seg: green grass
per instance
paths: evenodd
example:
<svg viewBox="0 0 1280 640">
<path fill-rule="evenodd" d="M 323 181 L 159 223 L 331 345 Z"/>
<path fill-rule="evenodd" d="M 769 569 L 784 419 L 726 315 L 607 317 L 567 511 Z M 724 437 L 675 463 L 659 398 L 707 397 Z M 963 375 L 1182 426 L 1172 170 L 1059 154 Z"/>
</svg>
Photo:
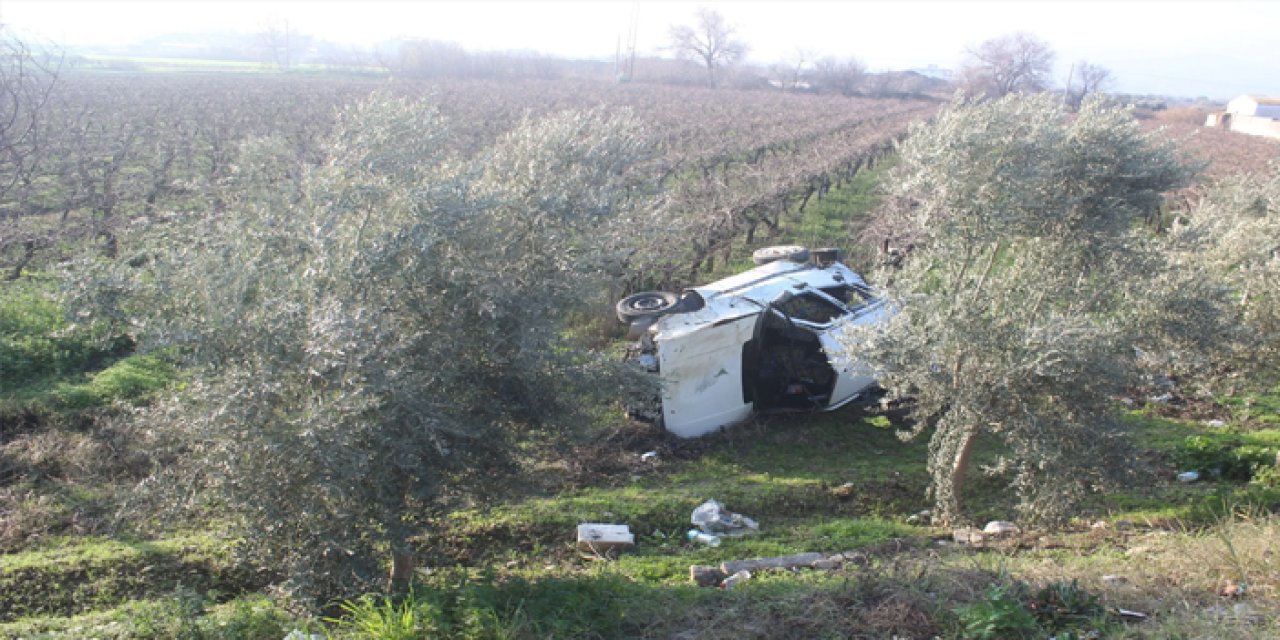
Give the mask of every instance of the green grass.
<svg viewBox="0 0 1280 640">
<path fill-rule="evenodd" d="M 1229 396 L 1219 399 L 1220 404 L 1232 411 L 1234 421 L 1245 423 L 1254 422 L 1264 424 L 1280 424 L 1280 384 L 1256 390 Z"/>
<path fill-rule="evenodd" d="M 1146 567 L 1123 552 L 1129 544 L 1067 531 L 1064 546 L 983 552 L 936 546 L 927 536 L 938 532 L 904 524 L 904 517 L 925 506 L 925 442 L 899 442 L 892 423 L 885 417 L 850 408 L 827 414 L 776 416 L 712 437 L 693 457 L 664 456 L 654 463 L 636 461 L 633 468 L 571 490 L 549 482 L 523 496 L 459 512 L 435 523 L 431 537 L 421 540 L 429 572 L 421 573 L 414 599 L 401 604 L 373 598 L 352 602 L 338 626 L 329 628 L 336 638 L 394 638 L 395 625 L 406 620 L 421 634 L 442 638 L 667 637 L 688 629 L 706 637 L 841 637 L 853 624 L 880 631 L 961 637 L 959 612 L 973 612 L 988 588 L 1018 577 L 1036 588 L 1081 576 L 1091 593 L 1099 593 L 1098 575 Z M 91 575 L 92 592 L 117 594 L 87 604 L 97 618 L 32 617 L 0 626 L 0 634 L 43 628 L 52 637 L 78 637 L 71 629 L 93 629 L 97 637 L 215 637 L 216 619 L 237 619 L 243 627 L 281 629 L 291 621 L 268 603 L 229 618 L 217 595 L 198 595 L 208 584 L 187 595 L 171 581 L 146 591 L 129 591 L 129 579 L 147 566 L 165 566 L 162 575 L 180 575 L 186 566 L 218 567 L 217 540 L 147 542 L 83 541 L 5 557 L 0 574 L 20 581 L 29 598 L 32 583 L 48 582 L 83 599 L 74 579 Z M 1265 496 L 1247 485 L 1227 482 L 1183 485 L 1162 477 L 1149 486 L 1103 496 L 1093 507 L 1100 517 L 1182 531 L 1155 541 L 1199 540 L 1193 528 L 1261 514 L 1244 506 Z M 690 586 L 688 566 L 809 551 L 834 552 L 867 549 L 870 565 L 836 571 L 760 572 L 731 592 Z M 692 508 L 711 497 L 761 522 L 761 533 L 724 540 L 718 548 L 685 541 Z M 637 546 L 611 559 L 580 553 L 573 548 L 573 526 L 584 521 L 627 523 L 637 536 Z M 1135 412 L 1131 418 L 1141 443 L 1154 451 L 1171 451 L 1180 441 L 1212 427 Z M 997 478 L 973 483 L 993 505 L 1006 489 Z M 1122 638 L 1132 631 L 1113 619 L 1081 622 Z M 1108 606 L 1132 606 L 1130 595 L 1106 593 Z M 98 632 L 113 619 L 123 635 Z M 898 540 L 890 553 L 873 550 L 888 540 Z M 983 458 L 998 453 L 990 443 L 982 443 Z M 1229 624 L 1215 637 L 1224 637 L 1240 630 Z M 847 496 L 833 490 L 851 483 Z M 123 622 L 130 615 L 144 625 Z"/>
<path fill-rule="evenodd" d="M 153 393 L 172 385 L 179 378 L 177 369 L 160 357 L 149 355 L 132 355 L 118 360 L 98 371 L 49 375 L 31 380 L 0 393 L 0 414 L 30 413 L 41 414 L 75 413 L 121 401 L 142 403 Z"/>
<path fill-rule="evenodd" d="M 70 322 L 56 295 L 57 284 L 51 277 L 35 274 L 3 285 L 0 289 L 0 390 L 0 415 L 62 413 L 73 413 L 121 401 L 140 401 L 177 380 L 177 370 L 162 358 L 151 355 L 129 355 L 133 345 L 126 337 L 111 334 L 107 327 L 97 324 L 77 325 Z"/>
<path fill-rule="evenodd" d="M 871 213 L 881 202 L 880 185 L 884 176 L 897 162 L 896 156 L 888 156 L 879 161 L 873 168 L 860 171 L 848 183 L 833 189 L 821 200 L 810 203 L 800 218 L 792 235 L 798 243 L 811 247 L 837 247 L 847 249 L 854 249 L 853 240 L 869 220 Z M 865 256 L 858 255 L 851 265 L 856 269 L 866 269 L 869 265 L 864 263 Z"/>
<path fill-rule="evenodd" d="M 1140 447 L 1150 453 L 1156 466 L 1154 475 L 1123 491 L 1096 496 L 1086 506 L 1113 521 L 1125 520 L 1152 526 L 1204 527 L 1241 512 L 1280 510 L 1280 489 L 1231 479 L 1218 479 L 1206 470 L 1203 480 L 1192 483 L 1174 482 L 1175 473 L 1190 470 L 1191 460 L 1185 453 L 1189 442 L 1204 441 L 1222 444 L 1228 452 L 1241 445 L 1262 448 L 1273 452 L 1280 449 L 1280 429 L 1241 429 L 1231 424 L 1219 428 L 1200 421 L 1160 417 L 1149 410 L 1133 411 L 1127 416 Z"/>
<path fill-rule="evenodd" d="M 164 598 L 133 600 L 117 607 L 104 608 L 72 616 L 37 616 L 0 624 L 0 637 L 34 640 L 60 638 L 95 638 L 101 640 L 145 639 L 166 640 L 185 638 L 205 640 L 278 640 L 294 629 L 309 630 L 321 626 L 291 614 L 263 595 L 248 594 L 223 603 L 212 603 L 202 595 L 189 591 L 180 591 Z"/>
<path fill-rule="evenodd" d="M 206 592 L 214 590 L 235 594 L 246 587 L 259 586 L 262 579 L 235 568 L 230 551 L 230 542 L 203 535 L 188 535 L 153 541 L 131 541 L 96 538 L 67 538 L 62 545 L 50 540 L 45 549 L 0 555 L 0 623 L 34 616 L 67 615 L 117 606 L 139 598 L 162 597 L 182 588 Z"/>
<path fill-rule="evenodd" d="M 833 517 L 888 517 L 892 514 L 913 513 L 925 506 L 924 443 L 901 443 L 893 430 L 868 420 L 858 408 L 852 407 L 833 413 L 779 417 L 744 426 L 720 437 L 717 447 L 692 461 L 660 461 L 656 467 L 636 461 L 635 473 L 614 482 L 551 495 L 536 495 L 475 509 L 455 512 L 439 525 L 460 549 L 473 549 L 466 541 L 535 540 L 549 553 L 581 522 L 625 522 L 640 538 L 640 553 L 646 554 L 653 545 L 663 553 L 687 553 L 682 536 L 690 526 L 690 512 L 705 500 L 716 499 L 729 509 L 759 520 L 763 533 L 726 542 L 720 551 L 697 550 L 701 553 L 745 552 L 766 554 L 817 550 L 810 530 Z M 849 482 L 854 486 L 848 495 L 837 496 L 833 489 Z M 848 536 L 835 536 L 834 541 L 849 541 Z"/>
<path fill-rule="evenodd" d="M 800 244 L 811 248 L 834 247 L 854 252 L 857 237 L 882 199 L 878 186 L 886 172 L 896 164 L 896 155 L 881 159 L 872 169 L 864 169 L 847 182 L 834 187 L 820 199 L 814 194 L 802 212 L 798 211 L 799 203 L 794 203 L 794 209 L 783 216 L 778 231 L 773 233 L 762 225 L 757 231 L 754 241 L 748 245 L 745 236 L 734 239 L 732 246 L 732 259 L 726 264 L 717 260 L 714 270 L 701 276 L 703 280 L 710 281 L 732 275 L 752 267 L 751 254 L 755 249 L 773 245 Z M 866 270 L 871 266 L 875 253 L 862 251 L 849 255 L 846 261 L 855 270 Z"/>
</svg>

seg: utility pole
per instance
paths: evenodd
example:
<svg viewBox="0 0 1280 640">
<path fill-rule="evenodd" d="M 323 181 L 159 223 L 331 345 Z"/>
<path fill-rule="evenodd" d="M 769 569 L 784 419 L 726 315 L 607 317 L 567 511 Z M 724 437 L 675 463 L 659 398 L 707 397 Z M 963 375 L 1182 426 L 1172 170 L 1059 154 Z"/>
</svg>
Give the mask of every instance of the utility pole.
<svg viewBox="0 0 1280 640">
<path fill-rule="evenodd" d="M 629 55 L 626 75 L 628 82 L 634 77 L 634 72 L 636 53 L 636 46 L 638 30 L 639 2 L 636 2 L 633 7 L 633 11 L 629 31 L 628 45 Z"/>
<path fill-rule="evenodd" d="M 1070 67 L 1065 89 L 1064 88 L 1063 101 L 1063 105 L 1069 105 L 1071 86 L 1074 74 L 1074 62 Z"/>
</svg>

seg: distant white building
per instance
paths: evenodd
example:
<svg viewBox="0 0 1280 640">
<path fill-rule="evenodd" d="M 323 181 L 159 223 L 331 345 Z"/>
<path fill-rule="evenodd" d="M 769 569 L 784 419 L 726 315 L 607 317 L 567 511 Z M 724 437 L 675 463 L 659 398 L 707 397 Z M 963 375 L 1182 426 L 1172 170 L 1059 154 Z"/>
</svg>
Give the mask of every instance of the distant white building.
<svg viewBox="0 0 1280 640">
<path fill-rule="evenodd" d="M 1263 97 L 1244 95 L 1229 102 L 1226 111 L 1234 116 L 1252 116 L 1273 119 L 1280 119 L 1280 98 Z"/>
<path fill-rule="evenodd" d="M 1280 98 L 1244 95 L 1230 101 L 1225 112 L 1211 113 L 1206 120 L 1205 126 L 1219 126 L 1235 132 L 1280 139 Z"/>
</svg>

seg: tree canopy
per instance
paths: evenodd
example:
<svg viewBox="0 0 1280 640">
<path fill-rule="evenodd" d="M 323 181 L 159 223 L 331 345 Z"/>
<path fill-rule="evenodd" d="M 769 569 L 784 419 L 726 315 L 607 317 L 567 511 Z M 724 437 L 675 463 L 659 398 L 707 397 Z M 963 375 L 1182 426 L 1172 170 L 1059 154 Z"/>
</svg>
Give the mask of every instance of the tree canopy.
<svg viewBox="0 0 1280 640">
<path fill-rule="evenodd" d="M 582 415 L 580 402 L 597 396 L 615 397 L 633 378 L 617 364 L 567 341 L 560 321 L 596 292 L 614 239 L 611 225 L 627 223 L 638 177 L 633 169 L 648 154 L 645 130 L 628 113 L 567 112 L 524 123 L 474 157 L 446 152 L 447 124 L 424 102 L 377 96 L 341 111 L 322 164 L 311 169 L 290 165 L 287 143 L 270 137 L 246 143 L 229 183 L 227 212 L 197 222 L 196 241 L 159 238 L 148 268 L 87 283 L 102 306 L 126 314 L 143 346 L 181 357 L 193 377 L 185 389 L 142 416 L 167 464 L 153 475 L 154 494 L 181 508 L 214 506 L 231 520 L 252 556 L 290 578 L 290 585 L 303 596 L 329 596 L 371 588 L 385 565 L 378 560 L 391 550 L 394 582 L 408 579 L 421 520 L 481 475 L 502 470 L 511 434 L 532 424 L 560 430 Z"/>
<path fill-rule="evenodd" d="M 1014 93 L 1030 93 L 1046 90 L 1049 86 L 1055 55 L 1047 42 L 1027 32 L 1018 32 L 985 41 L 967 51 L 966 61 L 961 70 L 962 83 L 971 94 L 997 98 Z"/>
<path fill-rule="evenodd" d="M 1139 352 L 1197 351 L 1197 341 L 1215 334 L 1220 295 L 1195 269 L 1173 268 L 1140 223 L 1160 205 L 1163 193 L 1189 178 L 1174 149 L 1141 130 L 1128 112 L 1089 101 L 1073 119 L 1053 96 L 1011 96 L 992 102 L 956 101 L 931 123 L 914 130 L 901 149 L 901 163 L 892 179 L 899 207 L 889 213 L 893 227 L 919 244 L 900 269 L 880 274 L 897 315 L 882 328 L 848 332 L 846 344 L 876 369 L 891 392 L 913 399 L 914 435 L 929 434 L 932 488 L 940 517 L 950 522 L 966 518 L 963 489 L 978 439 L 992 442 L 1000 457 L 988 470 L 1008 479 L 1027 518 L 1061 518 L 1081 495 L 1132 469 L 1114 399 L 1140 379 Z"/>
</svg>

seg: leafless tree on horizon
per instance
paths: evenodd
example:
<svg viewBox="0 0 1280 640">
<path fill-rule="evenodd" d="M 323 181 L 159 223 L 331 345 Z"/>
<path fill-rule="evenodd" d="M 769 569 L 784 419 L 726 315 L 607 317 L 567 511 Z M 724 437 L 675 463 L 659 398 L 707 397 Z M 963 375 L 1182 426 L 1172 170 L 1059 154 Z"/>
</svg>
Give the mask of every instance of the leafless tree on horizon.
<svg viewBox="0 0 1280 640">
<path fill-rule="evenodd" d="M 719 79 L 718 74 L 721 69 L 731 65 L 742 59 L 748 49 L 747 45 L 736 38 L 736 30 L 726 22 L 721 14 L 713 10 L 702 8 L 697 11 L 697 22 L 695 26 L 683 25 L 672 26 L 670 33 L 671 48 L 679 58 L 691 60 L 701 63 L 707 70 L 709 86 L 716 86 Z"/>
<path fill-rule="evenodd" d="M 1049 87 L 1055 54 L 1046 41 L 1026 32 L 1018 32 L 984 41 L 976 47 L 966 49 L 967 60 L 961 71 L 961 85 L 972 93 L 997 98 L 1013 93 L 1032 93 L 1042 91 Z"/>
</svg>

